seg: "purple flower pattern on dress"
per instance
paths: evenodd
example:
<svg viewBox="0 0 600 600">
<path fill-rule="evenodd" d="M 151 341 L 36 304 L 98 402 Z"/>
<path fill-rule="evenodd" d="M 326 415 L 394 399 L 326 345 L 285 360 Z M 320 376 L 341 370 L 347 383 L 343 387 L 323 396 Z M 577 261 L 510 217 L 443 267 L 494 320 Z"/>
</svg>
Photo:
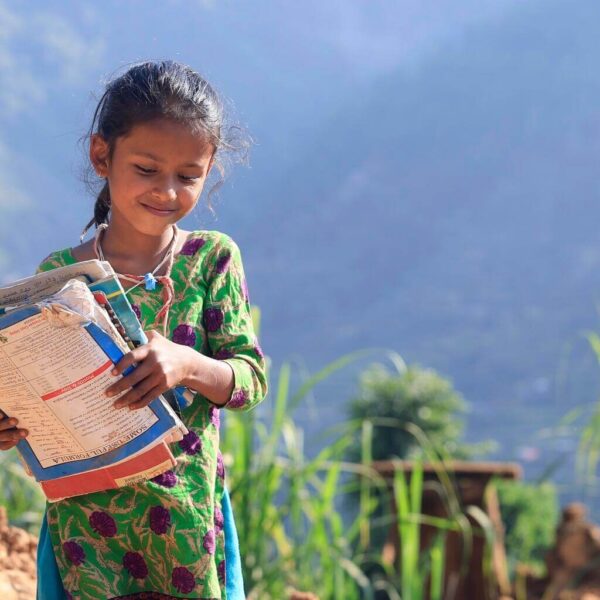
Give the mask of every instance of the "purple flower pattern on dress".
<svg viewBox="0 0 600 600">
<path fill-rule="evenodd" d="M 177 477 L 171 469 L 165 472 L 151 479 L 151 480 L 159 485 L 164 486 L 162 487 L 170 488 L 174 487 L 177 483 Z"/>
<path fill-rule="evenodd" d="M 215 332 L 220 328 L 223 323 L 223 312 L 218 308 L 214 307 L 212 308 L 208 308 L 204 310 L 203 315 L 204 322 L 206 329 L 210 332 Z"/>
<path fill-rule="evenodd" d="M 215 506 L 214 515 L 215 534 L 218 535 L 223 530 L 224 524 L 224 517 L 221 509 L 217 506 Z"/>
<path fill-rule="evenodd" d="M 226 565 L 225 560 L 221 560 L 223 561 L 220 561 L 217 567 L 217 573 L 219 581 L 223 583 L 225 582 L 226 572 Z"/>
<path fill-rule="evenodd" d="M 86 558 L 85 551 L 81 545 L 74 541 L 65 541 L 62 547 L 64 553 L 66 557 L 73 565 L 78 566 L 84 563 Z"/>
<path fill-rule="evenodd" d="M 103 537 L 115 537 L 117 530 L 116 521 L 108 513 L 101 511 L 94 511 L 89 517 L 89 524 L 92 529 Z"/>
<path fill-rule="evenodd" d="M 139 321 L 140 319 L 141 321 L 141 311 L 138 305 L 134 304 L 132 304 L 131 307 L 133 311 L 136 315 Z"/>
<path fill-rule="evenodd" d="M 217 572 L 218 578 L 221 583 L 225 583 L 226 577 L 226 564 L 225 560 L 221 560 L 217 566 Z"/>
<path fill-rule="evenodd" d="M 189 256 L 195 255 L 198 250 L 205 245 L 205 240 L 201 238 L 197 238 L 186 241 L 181 250 L 180 254 L 184 255 Z"/>
<path fill-rule="evenodd" d="M 254 351 L 261 359 L 264 358 L 264 353 L 258 341 L 255 341 L 254 347 Z"/>
<path fill-rule="evenodd" d="M 228 253 L 218 258 L 216 265 L 216 271 L 218 274 L 222 274 L 226 272 L 229 266 L 231 258 L 231 255 Z"/>
<path fill-rule="evenodd" d="M 203 546 L 206 551 L 211 555 L 215 553 L 215 533 L 213 529 L 210 529 L 205 535 L 203 539 Z"/>
<path fill-rule="evenodd" d="M 190 325 L 184 324 L 179 324 L 173 332 L 172 338 L 173 342 L 178 344 L 187 346 L 194 347 L 196 340 L 196 334 L 194 330 Z"/>
<path fill-rule="evenodd" d="M 69 600 L 74 600 L 72 594 L 66 590 L 65 591 L 66 599 Z"/>
<path fill-rule="evenodd" d="M 133 577 L 137 579 L 143 579 L 147 577 L 148 573 L 148 567 L 142 555 L 136 552 L 127 552 L 124 556 L 122 562 L 123 566 L 129 573 Z"/>
<path fill-rule="evenodd" d="M 230 400 L 227 405 L 230 408 L 239 408 L 243 406 L 246 402 L 248 398 L 247 392 L 243 388 L 238 390 L 234 391 L 232 395 Z"/>
<path fill-rule="evenodd" d="M 209 409 L 209 416 L 211 424 L 212 424 L 218 429 L 220 426 L 220 411 L 217 407 L 213 406 L 212 405 Z"/>
<path fill-rule="evenodd" d="M 217 471 L 216 469 L 217 476 L 223 479 L 225 475 L 223 457 L 220 451 L 218 451 L 217 454 Z"/>
<path fill-rule="evenodd" d="M 165 534 L 170 526 L 171 524 L 171 516 L 169 510 L 160 505 L 158 506 L 153 506 L 150 510 L 150 526 L 153 532 L 159 535 Z"/>
<path fill-rule="evenodd" d="M 234 357 L 234 353 L 229 349 L 225 348 L 221 348 L 215 353 L 213 357 L 218 360 L 222 360 Z"/>
<path fill-rule="evenodd" d="M 190 593 L 196 585 L 195 577 L 192 572 L 185 567 L 175 567 L 172 572 L 172 576 L 171 578 L 172 584 L 179 593 Z"/>
<path fill-rule="evenodd" d="M 103 578 L 129 580 L 131 584 L 143 590 L 155 572 L 154 562 L 145 561 L 148 572 L 146 579 L 133 579 L 121 563 L 126 551 L 138 552 L 143 557 L 157 556 L 157 566 L 163 578 L 164 593 L 185 597 L 196 596 L 219 597 L 219 581 L 214 579 L 215 567 L 220 581 L 226 577 L 226 565 L 218 552 L 210 556 L 203 546 L 204 535 L 196 535 L 193 543 L 199 559 L 212 565 L 211 569 L 199 570 L 197 559 L 190 560 L 185 547 L 176 546 L 168 556 L 161 554 L 166 538 L 177 529 L 190 525 L 190 519 L 185 517 L 183 508 L 189 500 L 188 492 L 211 478 L 226 476 L 223 458 L 217 455 L 217 430 L 209 430 L 207 436 L 201 435 L 202 428 L 213 424 L 222 411 L 215 406 L 207 416 L 205 411 L 189 412 L 189 425 L 202 439 L 202 454 L 197 454 L 196 469 L 174 469 L 169 473 L 158 476 L 143 492 L 148 494 L 146 512 L 142 514 L 143 522 L 136 524 L 136 528 L 149 543 L 143 549 L 135 544 L 124 545 L 112 566 L 101 564 L 101 554 L 86 544 L 86 539 L 93 545 L 95 540 L 114 542 L 116 538 L 127 544 L 131 536 L 140 537 L 129 528 L 136 506 L 137 492 L 125 495 L 118 511 L 112 511 L 110 499 L 101 497 L 88 511 L 61 515 L 56 525 L 63 541 L 72 540 L 81 543 L 81 557 L 74 551 L 75 561 L 84 560 L 82 567 L 74 567 L 64 554 L 60 557 L 65 565 L 81 571 L 82 594 L 85 586 L 95 584 L 93 573 L 97 567 Z M 216 358 L 227 359 L 246 355 L 255 368 L 263 368 L 258 359 L 260 354 L 254 349 L 255 339 L 242 299 L 242 294 L 246 295 L 246 283 L 237 261 L 237 249 L 223 244 L 220 236 L 208 232 L 193 234 L 183 253 L 195 256 L 182 256 L 173 269 L 178 282 L 189 282 L 196 287 L 210 282 L 217 273 L 218 256 L 231 252 L 228 273 L 216 277 L 206 305 L 201 294 L 186 294 L 171 308 L 172 330 L 180 323 L 194 325 L 197 346 L 204 342 L 203 323 L 203 308 L 219 308 L 222 312 L 222 324 L 214 334 L 209 333 L 215 352 L 222 346 L 227 346 Z M 106 511 L 116 522 L 117 532 L 113 538 L 100 538 L 100 533 L 95 533 L 88 521 L 91 511 Z M 156 534 L 151 528 L 150 509 L 159 504 L 170 511 L 170 525 L 165 534 Z M 141 293 L 136 307 L 147 322 L 151 323 L 161 304 Z M 223 530 L 219 531 L 220 515 L 216 512 L 214 521 L 203 528 L 205 534 L 212 524 L 215 533 L 215 547 L 222 543 Z M 248 394 L 248 403 L 260 400 L 252 385 L 241 382 Z M 231 321 L 244 328 L 244 335 L 234 336 L 226 329 Z M 179 588 L 172 587 L 168 572 L 181 565 L 181 569 L 174 574 L 173 581 Z M 173 491 L 181 490 L 181 494 L 174 494 L 160 485 L 174 486 Z M 69 588 L 75 597 L 79 598 L 78 586 Z M 99 592 L 98 597 L 107 597 L 112 594 Z M 59 266 L 57 257 L 49 267 Z M 155 524 L 159 528 L 159 515 L 157 510 Z M 195 321 L 199 312 L 200 324 Z M 177 447 L 178 455 L 184 453 Z M 207 240 L 196 240 L 200 236 Z M 207 260 L 200 260 L 206 254 Z"/>
<path fill-rule="evenodd" d="M 188 455 L 192 456 L 196 454 L 202 450 L 202 443 L 199 437 L 193 430 L 189 430 L 187 434 L 184 435 L 183 439 L 179 441 L 179 447 Z"/>
</svg>

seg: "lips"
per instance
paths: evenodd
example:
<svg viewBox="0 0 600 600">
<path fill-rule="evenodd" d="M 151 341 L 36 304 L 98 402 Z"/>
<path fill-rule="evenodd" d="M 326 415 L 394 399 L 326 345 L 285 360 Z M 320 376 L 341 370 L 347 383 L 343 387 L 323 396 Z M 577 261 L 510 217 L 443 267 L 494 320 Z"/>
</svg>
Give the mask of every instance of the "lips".
<svg viewBox="0 0 600 600">
<path fill-rule="evenodd" d="M 148 204 L 140 203 L 146 210 L 153 214 L 157 216 L 167 216 L 171 215 L 176 212 L 176 209 L 166 209 L 158 208 Z"/>
</svg>

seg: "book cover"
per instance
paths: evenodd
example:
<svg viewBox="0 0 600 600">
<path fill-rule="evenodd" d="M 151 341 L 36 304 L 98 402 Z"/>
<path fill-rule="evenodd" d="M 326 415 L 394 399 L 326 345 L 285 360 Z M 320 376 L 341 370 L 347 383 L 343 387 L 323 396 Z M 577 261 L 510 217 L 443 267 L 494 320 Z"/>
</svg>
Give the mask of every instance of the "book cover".
<svg viewBox="0 0 600 600">
<path fill-rule="evenodd" d="M 39 307 L 33 306 L 12 311 L 0 318 L 0 407 L 7 414 L 18 418 L 21 426 L 30 430 L 29 437 L 16 445 L 37 481 L 46 481 L 114 464 L 141 451 L 156 440 L 180 438 L 186 430 L 169 406 L 160 397 L 139 412 L 112 407 L 115 398 L 107 398 L 103 392 L 114 380 L 109 370 L 123 355 L 123 351 L 105 331 L 92 322 L 72 327 L 55 327 L 44 317 Z"/>
</svg>

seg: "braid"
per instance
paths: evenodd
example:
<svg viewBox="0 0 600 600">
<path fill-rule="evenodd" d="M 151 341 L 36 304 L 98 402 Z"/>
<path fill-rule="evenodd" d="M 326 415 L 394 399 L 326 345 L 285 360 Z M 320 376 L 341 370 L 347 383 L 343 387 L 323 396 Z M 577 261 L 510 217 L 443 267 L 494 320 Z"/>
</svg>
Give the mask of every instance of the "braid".
<svg viewBox="0 0 600 600">
<path fill-rule="evenodd" d="M 108 216 L 111 206 L 111 202 L 108 182 L 106 182 L 97 197 L 94 208 L 94 216 L 88 223 L 81 234 L 80 239 L 82 241 L 85 235 L 90 228 L 95 225 L 96 227 L 103 223 L 108 223 Z"/>
<path fill-rule="evenodd" d="M 108 223 L 108 216 L 111 206 L 111 201 L 108 182 L 105 183 L 98 196 L 94 208 L 94 220 L 96 225 L 99 225 L 103 223 Z"/>
</svg>

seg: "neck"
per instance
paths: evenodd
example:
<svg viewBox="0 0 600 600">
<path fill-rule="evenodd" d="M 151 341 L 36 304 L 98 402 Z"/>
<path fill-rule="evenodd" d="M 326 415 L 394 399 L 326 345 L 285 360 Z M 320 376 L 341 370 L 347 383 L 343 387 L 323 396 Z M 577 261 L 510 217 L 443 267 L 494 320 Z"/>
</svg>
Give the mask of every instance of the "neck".
<svg viewBox="0 0 600 600">
<path fill-rule="evenodd" d="M 109 225 L 101 234 L 102 249 L 106 258 L 130 260 L 134 257 L 143 257 L 148 261 L 162 256 L 177 234 L 176 226 L 169 226 L 159 235 L 148 235 L 132 229 L 129 225 L 121 224 L 112 218 Z"/>
</svg>

